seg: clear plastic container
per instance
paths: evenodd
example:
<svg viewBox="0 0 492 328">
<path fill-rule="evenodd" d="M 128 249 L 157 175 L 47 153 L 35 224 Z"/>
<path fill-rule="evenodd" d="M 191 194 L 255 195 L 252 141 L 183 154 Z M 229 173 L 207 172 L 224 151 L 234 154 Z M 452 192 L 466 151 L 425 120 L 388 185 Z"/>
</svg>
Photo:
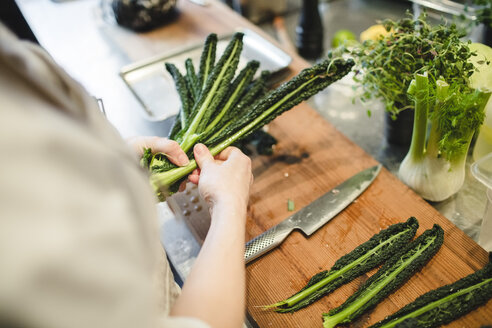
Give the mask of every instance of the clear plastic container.
<svg viewBox="0 0 492 328">
<path fill-rule="evenodd" d="M 471 169 L 472 173 L 476 179 L 485 185 L 487 189 L 486 193 L 487 197 L 487 201 L 482 223 L 478 242 L 484 249 L 488 251 L 492 251 L 492 153 L 490 153 L 483 157 L 471 165 Z"/>
</svg>

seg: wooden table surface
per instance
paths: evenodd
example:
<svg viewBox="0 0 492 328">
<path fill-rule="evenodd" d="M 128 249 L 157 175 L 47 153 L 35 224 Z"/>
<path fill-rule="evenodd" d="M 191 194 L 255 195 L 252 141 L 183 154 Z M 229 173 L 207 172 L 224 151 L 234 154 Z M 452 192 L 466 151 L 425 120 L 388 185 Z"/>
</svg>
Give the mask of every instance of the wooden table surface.
<svg viewBox="0 0 492 328">
<path fill-rule="evenodd" d="M 355 322 L 353 327 L 365 327 L 382 319 L 429 290 L 455 281 L 480 268 L 488 262 L 487 252 L 384 168 L 376 180 L 355 202 L 331 221 L 308 238 L 299 232 L 293 232 L 281 246 L 251 263 L 247 267 L 247 311 L 260 327 L 321 327 L 322 321 L 321 314 L 339 305 L 358 288 L 375 270 L 358 278 L 312 305 L 294 314 L 282 314 L 262 310 L 260 306 L 273 303 L 289 296 L 304 286 L 310 277 L 320 271 L 330 268 L 337 259 L 368 239 L 374 234 L 394 223 L 404 221 L 414 215 L 420 222 L 418 235 L 436 223 L 442 226 L 445 232 L 445 242 L 438 254 L 418 273 L 369 313 Z M 253 158 L 253 173 L 255 178 L 250 199 L 245 240 L 253 238 L 294 213 L 287 210 L 287 203 L 289 199 L 294 201 L 297 211 L 354 174 L 377 163 L 374 159 L 338 131 L 304 102 L 273 121 L 269 126 L 269 132 L 279 140 L 273 156 L 260 156 Z M 209 7 L 198 7 L 186 1 L 179 1 L 181 15 L 177 23 L 151 33 L 149 37 L 162 38 L 174 46 L 182 43 L 184 39 L 195 42 L 203 39 L 210 33 L 227 33 L 238 27 L 247 27 L 275 43 L 268 35 L 220 3 L 213 2 Z M 452 324 L 448 327 L 477 327 L 492 323 L 492 301 Z M 292 76 L 309 64 L 294 53 L 286 49 L 294 59 L 289 67 Z M 198 220 L 193 228 L 200 234 L 204 234 L 207 228 L 202 226 L 208 220 Z"/>
</svg>

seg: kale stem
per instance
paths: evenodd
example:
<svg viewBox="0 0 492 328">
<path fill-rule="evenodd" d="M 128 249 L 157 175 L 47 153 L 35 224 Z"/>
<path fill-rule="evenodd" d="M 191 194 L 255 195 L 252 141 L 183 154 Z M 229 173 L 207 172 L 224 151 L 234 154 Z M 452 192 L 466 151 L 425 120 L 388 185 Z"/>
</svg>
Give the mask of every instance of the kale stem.
<svg viewBox="0 0 492 328">
<path fill-rule="evenodd" d="M 230 125 L 232 121 L 228 121 L 228 122 L 221 126 L 220 129 L 219 129 L 206 140 L 206 142 L 207 142 L 214 139 L 224 131 Z"/>
<path fill-rule="evenodd" d="M 170 186 L 174 183 L 192 172 L 197 168 L 197 164 L 195 160 L 190 160 L 189 164 L 185 166 L 181 167 L 174 168 L 168 171 L 160 173 L 156 173 L 152 174 L 150 178 L 151 184 L 153 186 L 154 190 L 158 191 L 161 187 L 166 186 Z"/>
<path fill-rule="evenodd" d="M 189 135 L 186 139 L 183 139 L 180 145 L 180 146 L 183 150 L 185 153 L 189 151 L 199 139 L 199 135 L 195 134 L 191 134 L 193 135 Z"/>
</svg>

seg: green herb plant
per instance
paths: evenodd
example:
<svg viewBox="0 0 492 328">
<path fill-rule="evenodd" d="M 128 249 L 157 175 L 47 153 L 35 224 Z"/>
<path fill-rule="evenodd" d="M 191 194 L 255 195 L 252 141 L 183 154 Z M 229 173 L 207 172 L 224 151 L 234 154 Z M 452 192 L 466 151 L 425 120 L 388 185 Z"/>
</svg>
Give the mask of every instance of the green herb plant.
<svg viewBox="0 0 492 328">
<path fill-rule="evenodd" d="M 449 25 L 443 24 L 432 26 L 426 21 L 426 14 L 424 13 L 415 19 L 412 15 L 397 21 L 385 20 L 381 23 L 389 33 L 376 40 L 367 40 L 347 51 L 352 55 L 356 63 L 354 79 L 362 89 L 361 99 L 364 103 L 375 98 L 380 99 L 384 102 L 386 110 L 392 114 L 394 118 L 403 110 L 412 109 L 414 105 L 406 92 L 415 74 L 428 72 L 430 77 L 441 77 L 450 84 L 466 85 L 475 68 L 468 60 L 473 54 L 461 39 L 466 35 L 453 24 Z"/>
<path fill-rule="evenodd" d="M 470 41 L 464 43 L 461 39 L 466 34 L 454 24 L 443 24 L 432 26 L 427 23 L 425 12 L 417 18 L 409 17 L 398 21 L 386 20 L 382 22 L 389 33 L 375 41 L 370 39 L 351 51 L 356 61 L 356 78 L 363 90 L 361 98 L 364 102 L 373 98 L 381 98 L 395 119 L 402 110 L 414 109 L 414 121 L 410 150 L 400 166 L 399 177 L 404 182 L 425 199 L 432 201 L 442 201 L 457 192 L 463 184 L 465 172 L 464 167 L 468 150 L 474 134 L 484 120 L 484 110 L 489 94 L 487 90 L 477 91 L 470 88 L 470 78 L 477 70 L 471 59 L 476 53 L 470 50 Z M 490 69 L 490 65 L 482 65 L 482 69 Z"/>
</svg>

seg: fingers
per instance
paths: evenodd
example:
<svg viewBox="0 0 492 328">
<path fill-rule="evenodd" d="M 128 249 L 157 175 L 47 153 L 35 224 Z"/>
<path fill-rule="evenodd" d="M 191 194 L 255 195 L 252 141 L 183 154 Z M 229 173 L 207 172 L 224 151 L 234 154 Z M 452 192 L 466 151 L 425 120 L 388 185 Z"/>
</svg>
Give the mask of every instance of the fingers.
<svg viewBox="0 0 492 328">
<path fill-rule="evenodd" d="M 218 155 L 218 159 L 219 158 L 225 162 L 229 163 L 228 165 L 235 167 L 240 172 L 246 174 L 251 171 L 251 159 L 247 156 L 239 149 L 235 147 L 228 147 Z"/>
<path fill-rule="evenodd" d="M 138 136 L 134 136 L 136 137 L 131 137 L 127 139 L 127 143 L 132 147 L 134 151 L 138 156 L 142 156 L 143 154 L 144 148 L 146 148 L 144 139 L 147 137 Z"/>
<path fill-rule="evenodd" d="M 161 152 L 165 154 L 169 159 L 173 163 L 179 166 L 184 166 L 188 164 L 189 160 L 185 152 L 181 148 L 179 144 L 176 141 L 164 138 L 158 138 L 154 142 L 152 148 L 153 152 Z"/>
<path fill-rule="evenodd" d="M 201 169 L 210 163 L 214 163 L 214 159 L 212 155 L 206 146 L 202 144 L 196 144 L 194 147 L 194 153 L 195 159 L 198 165 Z"/>
<path fill-rule="evenodd" d="M 177 142 L 169 139 L 160 137 L 139 136 L 137 137 L 129 138 L 127 141 L 133 148 L 137 155 L 142 156 L 144 148 L 150 148 L 152 151 L 152 153 L 163 153 L 173 163 L 179 166 L 184 166 L 188 164 L 189 160 L 187 156 L 181 148 Z"/>
<path fill-rule="evenodd" d="M 180 185 L 178 189 L 179 192 L 183 192 L 186 188 L 186 181 L 183 181 Z"/>
<path fill-rule="evenodd" d="M 208 172 L 214 167 L 222 167 L 222 174 L 227 175 L 227 172 L 235 172 L 235 173 L 246 177 L 249 175 L 249 181 L 245 179 L 245 183 L 252 185 L 254 179 L 251 170 L 251 161 L 249 157 L 245 155 L 236 147 L 229 147 L 224 150 L 214 158 L 206 146 L 202 144 L 197 144 L 194 148 L 194 153 L 195 159 L 200 169 L 195 170 L 188 176 L 188 180 L 193 183 L 199 184 L 200 180 L 201 171 Z"/>
<path fill-rule="evenodd" d="M 200 183 L 199 182 L 200 169 L 196 169 L 188 176 L 188 180 L 193 183 L 196 184 Z"/>
<path fill-rule="evenodd" d="M 199 182 L 199 175 L 197 174 L 191 174 L 188 176 L 188 180 L 194 184 L 198 184 Z"/>
<path fill-rule="evenodd" d="M 229 146 L 221 152 L 215 157 L 218 160 L 225 161 L 230 158 L 231 155 L 233 154 L 238 155 L 243 153 L 237 148 L 232 146 Z"/>
</svg>

